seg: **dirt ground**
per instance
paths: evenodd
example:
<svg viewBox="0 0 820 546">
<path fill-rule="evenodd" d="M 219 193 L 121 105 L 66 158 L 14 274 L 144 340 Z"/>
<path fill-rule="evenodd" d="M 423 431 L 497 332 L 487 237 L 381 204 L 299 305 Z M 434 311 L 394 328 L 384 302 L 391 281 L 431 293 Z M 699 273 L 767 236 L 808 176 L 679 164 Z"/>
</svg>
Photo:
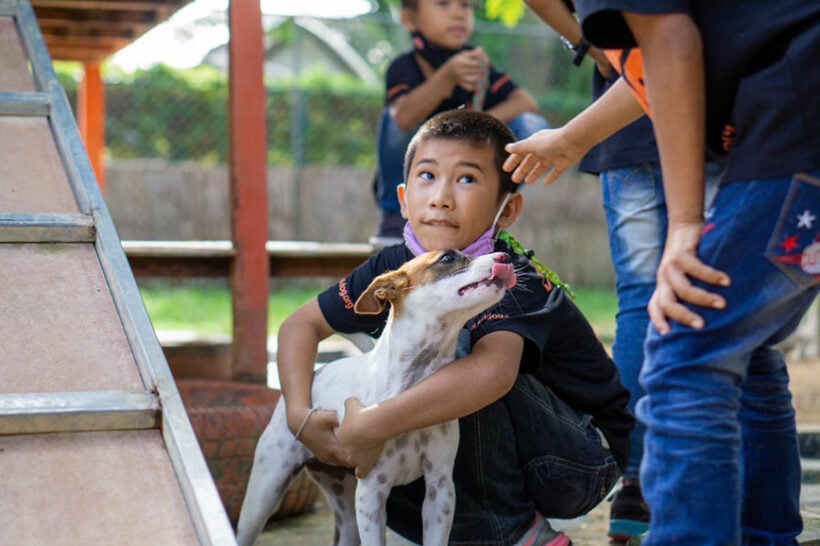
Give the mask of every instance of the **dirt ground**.
<svg viewBox="0 0 820 546">
<path fill-rule="evenodd" d="M 810 360 L 791 363 L 789 367 L 790 379 L 790 388 L 793 395 L 793 401 L 797 414 L 798 425 L 820 425 L 820 358 Z"/>
<path fill-rule="evenodd" d="M 798 428 L 809 426 L 820 427 L 820 358 L 816 359 L 793 362 L 789 363 L 790 387 L 797 416 Z M 574 546 L 607 546 L 611 543 L 606 537 L 608 526 L 609 502 L 605 501 L 586 516 L 584 520 L 576 520 L 567 523 L 567 534 L 572 538 Z"/>
</svg>

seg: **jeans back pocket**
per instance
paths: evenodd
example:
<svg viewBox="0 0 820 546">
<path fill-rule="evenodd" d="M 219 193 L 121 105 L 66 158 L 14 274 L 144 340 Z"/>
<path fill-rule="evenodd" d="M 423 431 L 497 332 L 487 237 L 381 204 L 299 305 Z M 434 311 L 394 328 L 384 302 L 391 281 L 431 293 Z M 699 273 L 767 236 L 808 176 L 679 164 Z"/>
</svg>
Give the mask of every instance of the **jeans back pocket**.
<svg viewBox="0 0 820 546">
<path fill-rule="evenodd" d="M 820 278 L 820 179 L 801 173 L 794 176 L 789 191 L 782 208 L 774 231 L 767 246 L 766 257 L 794 281 L 798 286 L 807 287 L 817 284 Z"/>
</svg>

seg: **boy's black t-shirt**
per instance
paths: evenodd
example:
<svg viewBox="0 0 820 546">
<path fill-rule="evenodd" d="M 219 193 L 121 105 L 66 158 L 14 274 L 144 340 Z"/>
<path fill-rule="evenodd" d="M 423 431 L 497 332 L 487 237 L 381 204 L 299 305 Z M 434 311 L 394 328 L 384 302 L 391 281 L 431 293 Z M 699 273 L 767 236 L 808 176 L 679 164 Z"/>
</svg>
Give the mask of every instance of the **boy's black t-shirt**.
<svg viewBox="0 0 820 546">
<path fill-rule="evenodd" d="M 422 84 L 426 79 L 415 57 L 415 52 L 411 51 L 400 56 L 391 63 L 386 73 L 386 104 L 389 104 L 398 97 L 409 92 L 416 87 Z M 488 87 L 482 109 L 487 110 L 506 100 L 517 87 L 507 74 L 490 65 L 490 74 Z M 436 114 L 461 107 L 471 108 L 473 93 L 457 85 L 450 97 L 444 100 L 429 117 L 432 117 Z"/>
<path fill-rule="evenodd" d="M 790 176 L 796 172 L 820 169 L 820 133 L 817 129 L 820 107 L 820 2 L 798 0 L 576 0 L 584 34 L 595 45 L 605 48 L 629 48 L 637 45 L 620 11 L 648 14 L 689 13 L 701 32 L 704 48 L 707 107 L 707 145 L 711 153 L 727 156 L 725 182 Z"/>
<path fill-rule="evenodd" d="M 465 326 L 470 332 L 471 346 L 484 336 L 494 331 L 513 331 L 526 341 L 518 373 L 531 373 L 575 410 L 592 416 L 596 424 L 606 436 L 613 454 L 621 467 L 625 467 L 628 455 L 628 435 L 634 425 L 634 419 L 627 409 L 629 394 L 621 383 L 619 374 L 588 322 L 563 289 L 555 285 L 537 271 L 526 256 L 516 255 L 505 241 L 497 241 L 495 250 L 506 252 L 513 257 L 518 282 L 499 303 L 469 321 Z M 377 337 L 384 327 L 388 312 L 378 316 L 356 314 L 353 309 L 356 300 L 375 277 L 387 271 L 396 269 L 414 257 L 405 245 L 401 244 L 383 249 L 339 282 L 319 295 L 318 302 L 325 319 L 334 330 L 345 333 L 365 332 Z"/>
</svg>

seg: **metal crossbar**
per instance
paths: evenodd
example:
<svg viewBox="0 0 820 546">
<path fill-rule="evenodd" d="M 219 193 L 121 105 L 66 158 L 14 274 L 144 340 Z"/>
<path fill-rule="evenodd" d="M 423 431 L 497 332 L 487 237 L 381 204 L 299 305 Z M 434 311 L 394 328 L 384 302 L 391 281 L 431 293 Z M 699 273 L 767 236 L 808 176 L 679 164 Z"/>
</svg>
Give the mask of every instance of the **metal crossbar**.
<svg viewBox="0 0 820 546">
<path fill-rule="evenodd" d="M 0 214 L 0 243 L 49 243 L 62 242 L 93 243 L 96 239 L 96 231 L 93 219 L 89 216 L 81 214 L 57 213 L 45 214 Z"/>
<path fill-rule="evenodd" d="M 156 428 L 160 425 L 160 407 L 158 398 L 150 393 L 138 392 L 94 392 L 85 392 L 0 395 L 0 435 L 117 430 L 147 429 Z"/>
<path fill-rule="evenodd" d="M 29 116 L 45 116 L 49 114 L 51 106 L 49 94 L 40 93 L 0 92 L 0 115 Z"/>
</svg>

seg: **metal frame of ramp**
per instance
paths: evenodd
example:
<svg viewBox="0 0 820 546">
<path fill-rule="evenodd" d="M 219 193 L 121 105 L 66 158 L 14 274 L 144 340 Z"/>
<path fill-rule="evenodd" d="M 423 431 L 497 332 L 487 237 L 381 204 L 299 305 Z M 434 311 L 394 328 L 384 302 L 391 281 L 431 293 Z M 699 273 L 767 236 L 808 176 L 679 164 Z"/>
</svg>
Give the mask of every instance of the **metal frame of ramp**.
<svg viewBox="0 0 820 546">
<path fill-rule="evenodd" d="M 0 544 L 235 544 L 235 538 L 140 295 L 81 141 L 69 104 L 57 78 L 29 0 L 0 0 Z"/>
</svg>

